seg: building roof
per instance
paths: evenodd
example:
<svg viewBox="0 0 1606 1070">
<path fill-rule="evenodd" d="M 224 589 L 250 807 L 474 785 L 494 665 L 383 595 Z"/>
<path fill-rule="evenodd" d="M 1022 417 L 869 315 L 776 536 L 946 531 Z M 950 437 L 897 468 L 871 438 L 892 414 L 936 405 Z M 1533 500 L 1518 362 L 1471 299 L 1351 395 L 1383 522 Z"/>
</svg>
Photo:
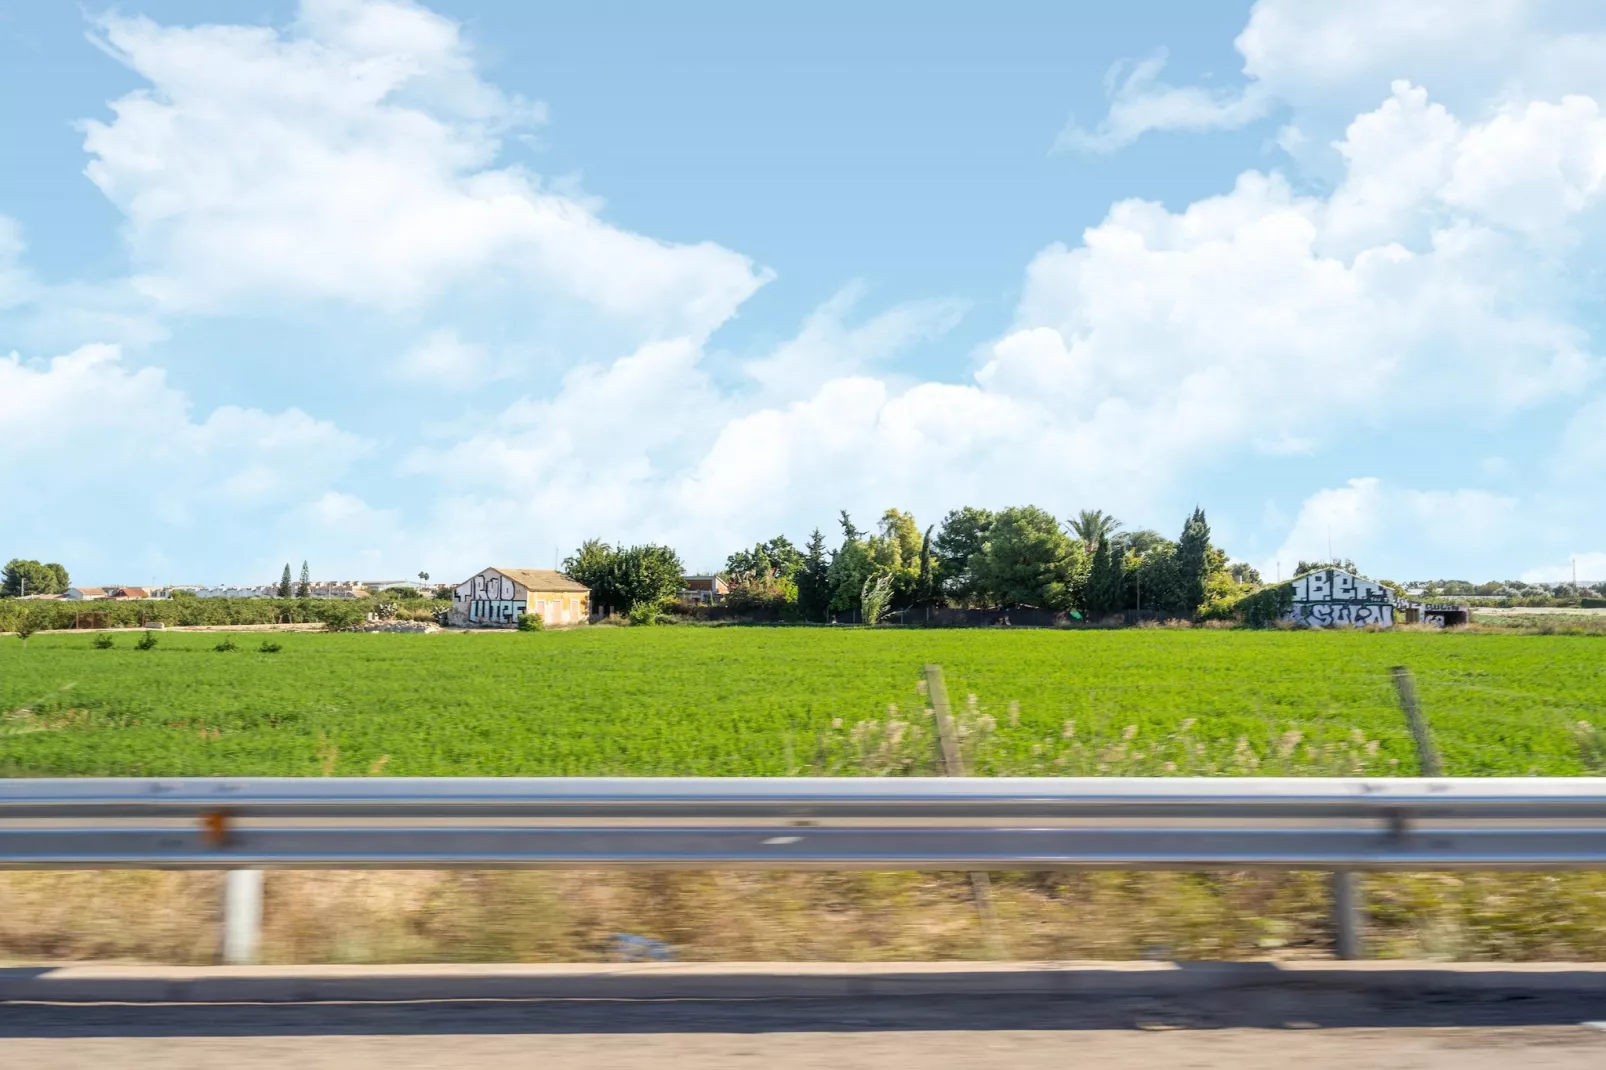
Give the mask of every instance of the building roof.
<svg viewBox="0 0 1606 1070">
<path fill-rule="evenodd" d="M 492 566 L 499 572 L 530 590 L 539 592 L 568 591 L 589 593 L 589 588 L 575 581 L 557 570 L 507 568 Z"/>
<path fill-rule="evenodd" d="M 106 589 L 101 587 L 81 586 L 75 586 L 69 589 L 87 595 L 106 595 Z"/>
<path fill-rule="evenodd" d="M 118 597 L 130 599 L 144 599 L 150 597 L 149 591 L 145 588 L 141 587 L 122 587 L 113 589 L 118 592 Z"/>
<path fill-rule="evenodd" d="M 685 577 L 685 590 L 708 590 L 729 587 L 719 575 L 695 575 Z"/>
</svg>

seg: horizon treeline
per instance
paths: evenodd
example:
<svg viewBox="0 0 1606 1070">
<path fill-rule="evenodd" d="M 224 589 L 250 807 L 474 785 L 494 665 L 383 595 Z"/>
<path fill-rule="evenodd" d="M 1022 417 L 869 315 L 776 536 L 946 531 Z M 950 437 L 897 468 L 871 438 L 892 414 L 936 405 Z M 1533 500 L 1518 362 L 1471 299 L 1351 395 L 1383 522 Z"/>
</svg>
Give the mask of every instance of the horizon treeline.
<svg viewBox="0 0 1606 1070">
<path fill-rule="evenodd" d="M 732 589 L 725 602 L 734 607 L 792 607 L 803 620 L 825 621 L 838 614 L 859 614 L 865 594 L 879 582 L 890 586 L 889 610 L 928 606 L 992 609 L 1031 608 L 1099 616 L 1135 608 L 1189 618 L 1209 603 L 1235 598 L 1261 585 L 1257 572 L 1244 564 L 1229 564 L 1227 553 L 1211 545 L 1206 514 L 1196 507 L 1174 541 L 1153 530 L 1125 531 L 1117 519 L 1100 511 L 1084 511 L 1064 522 L 1037 506 L 1017 506 L 994 511 L 975 507 L 957 508 L 923 531 L 911 513 L 888 508 L 873 529 L 861 529 L 845 509 L 838 517 L 839 537 L 832 546 L 818 527 L 801 549 L 783 535 L 730 555 L 723 571 Z"/>
</svg>

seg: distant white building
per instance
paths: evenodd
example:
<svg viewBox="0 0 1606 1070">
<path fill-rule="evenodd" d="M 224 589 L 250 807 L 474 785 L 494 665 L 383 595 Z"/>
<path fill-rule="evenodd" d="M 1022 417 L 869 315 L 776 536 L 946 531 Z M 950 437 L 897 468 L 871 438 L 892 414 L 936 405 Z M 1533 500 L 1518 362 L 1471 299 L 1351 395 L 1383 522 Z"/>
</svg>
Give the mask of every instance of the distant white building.
<svg viewBox="0 0 1606 1070">
<path fill-rule="evenodd" d="M 192 587 L 175 587 L 168 590 L 189 590 L 198 598 L 269 598 L 278 597 L 278 584 L 266 585 L 240 586 L 225 585 Z M 309 597 L 332 599 L 350 599 L 366 597 L 375 589 L 369 581 L 317 581 L 309 583 Z M 292 596 L 300 584 L 292 582 Z"/>
</svg>

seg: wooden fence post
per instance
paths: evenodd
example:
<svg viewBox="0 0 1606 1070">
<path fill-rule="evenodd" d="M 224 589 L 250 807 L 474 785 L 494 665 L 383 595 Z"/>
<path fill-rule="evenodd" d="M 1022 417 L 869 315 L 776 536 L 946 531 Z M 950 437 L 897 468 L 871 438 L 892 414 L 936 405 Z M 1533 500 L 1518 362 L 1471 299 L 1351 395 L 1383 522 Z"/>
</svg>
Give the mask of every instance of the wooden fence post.
<svg viewBox="0 0 1606 1070">
<path fill-rule="evenodd" d="M 967 776 L 942 669 L 939 665 L 929 664 L 924 669 L 927 691 L 933 710 L 938 745 L 945 775 L 960 777 Z M 1002 959 L 1007 957 L 992 902 L 989 875 L 984 871 L 972 871 L 969 875 L 975 906 L 982 923 L 987 946 L 994 958 Z"/>
<path fill-rule="evenodd" d="M 1412 674 L 1406 666 L 1395 666 L 1392 670 L 1394 684 L 1401 707 L 1405 714 L 1415 742 L 1421 775 L 1431 777 L 1442 776 L 1442 762 L 1433 742 L 1428 724 L 1420 706 Z"/>
</svg>

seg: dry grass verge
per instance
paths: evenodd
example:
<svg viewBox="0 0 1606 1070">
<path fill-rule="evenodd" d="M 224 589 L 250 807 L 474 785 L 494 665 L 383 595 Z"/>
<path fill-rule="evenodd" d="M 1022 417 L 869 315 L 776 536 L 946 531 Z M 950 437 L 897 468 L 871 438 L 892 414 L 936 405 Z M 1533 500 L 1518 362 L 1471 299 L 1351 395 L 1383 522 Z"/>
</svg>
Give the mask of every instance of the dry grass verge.
<svg viewBox="0 0 1606 1070">
<path fill-rule="evenodd" d="M 629 933 L 664 941 L 678 959 L 698 961 L 872 961 L 982 959 L 990 956 L 962 874 L 459 872 L 271 872 L 267 880 L 264 960 L 279 963 L 490 962 L 607 961 L 615 957 L 614 936 Z M 1169 958 L 1222 959 L 1322 957 L 1332 953 L 1326 882 L 1321 874 L 1097 874 L 998 874 L 993 886 L 1000 933 L 1010 958 L 1025 960 Z M 1397 958 L 1583 961 L 1606 959 L 1606 874 L 1524 875 L 1368 875 L 1369 954 Z M 0 959 L 19 961 L 131 960 L 180 964 L 212 963 L 217 957 L 221 882 L 218 873 L 52 872 L 0 874 Z"/>
</svg>

